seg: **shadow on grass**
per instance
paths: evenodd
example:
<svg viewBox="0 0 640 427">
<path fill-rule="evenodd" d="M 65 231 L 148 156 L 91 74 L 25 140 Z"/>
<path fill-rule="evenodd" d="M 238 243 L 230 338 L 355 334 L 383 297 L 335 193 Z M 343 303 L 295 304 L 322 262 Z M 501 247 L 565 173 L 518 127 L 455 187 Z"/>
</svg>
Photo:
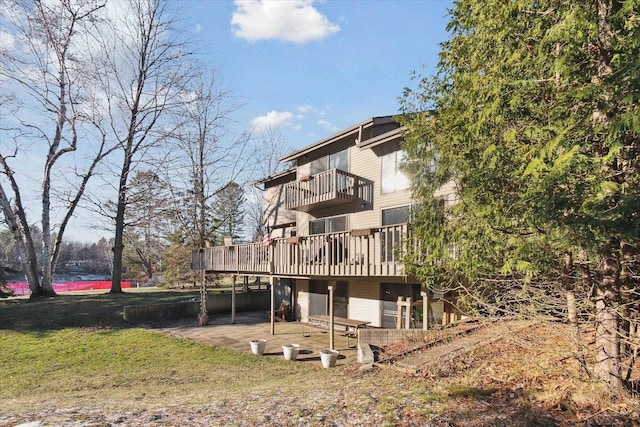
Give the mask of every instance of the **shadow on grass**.
<svg viewBox="0 0 640 427">
<path fill-rule="evenodd" d="M 60 294 L 56 297 L 34 302 L 20 298 L 4 300 L 0 300 L 0 330 L 11 330 L 23 332 L 56 330 L 66 328 L 81 328 L 114 329 L 133 327 L 124 321 L 123 316 L 124 306 L 131 305 L 168 303 L 188 300 L 199 295 L 197 290 L 192 292 L 155 291 L 139 292 L 126 291 L 120 294 L 113 294 L 109 292 L 85 294 Z"/>
</svg>

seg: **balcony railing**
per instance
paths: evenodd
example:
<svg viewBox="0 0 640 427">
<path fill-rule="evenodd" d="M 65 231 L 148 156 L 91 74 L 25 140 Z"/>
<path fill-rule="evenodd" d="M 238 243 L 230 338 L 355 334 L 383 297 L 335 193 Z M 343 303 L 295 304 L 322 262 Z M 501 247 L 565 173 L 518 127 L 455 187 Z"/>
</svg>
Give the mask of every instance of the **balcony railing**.
<svg viewBox="0 0 640 427">
<path fill-rule="evenodd" d="M 285 207 L 289 210 L 298 210 L 307 212 L 313 209 L 352 203 L 359 201 L 371 203 L 372 199 L 372 185 L 369 181 L 347 172 L 337 169 L 331 170 L 307 177 L 285 185 Z"/>
<path fill-rule="evenodd" d="M 204 248 L 192 253 L 192 269 L 224 273 L 251 274 L 268 274 L 294 276 L 404 276 L 401 260 L 407 239 L 407 223 L 371 229 L 367 229 L 290 238 L 274 239 L 269 247 L 259 243 L 253 243 L 222 247 Z"/>
</svg>

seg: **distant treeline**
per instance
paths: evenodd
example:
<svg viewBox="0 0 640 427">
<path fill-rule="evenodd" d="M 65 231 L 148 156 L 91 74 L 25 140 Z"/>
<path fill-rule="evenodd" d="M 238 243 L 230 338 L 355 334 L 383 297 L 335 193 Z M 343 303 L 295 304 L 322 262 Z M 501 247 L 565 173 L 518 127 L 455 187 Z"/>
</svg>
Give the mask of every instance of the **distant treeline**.
<svg viewBox="0 0 640 427">
<path fill-rule="evenodd" d="M 56 267 L 56 274 L 79 274 L 102 275 L 110 275 L 112 262 L 111 244 L 106 239 L 102 238 L 97 243 L 88 243 L 68 241 L 63 243 L 60 249 L 60 255 Z M 0 231 L 0 266 L 4 270 L 5 278 L 9 281 L 14 278 L 19 278 L 24 279 L 21 271 L 21 267 L 20 263 L 13 239 L 9 231 Z M 41 237 L 36 229 L 34 235 Z M 38 259 L 39 263 L 43 260 Z"/>
</svg>

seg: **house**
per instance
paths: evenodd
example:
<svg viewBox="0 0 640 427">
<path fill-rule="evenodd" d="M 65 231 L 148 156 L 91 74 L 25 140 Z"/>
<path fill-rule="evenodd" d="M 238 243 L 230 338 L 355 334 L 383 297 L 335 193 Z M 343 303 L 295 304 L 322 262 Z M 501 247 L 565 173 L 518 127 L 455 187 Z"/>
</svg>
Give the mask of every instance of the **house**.
<svg viewBox="0 0 640 427">
<path fill-rule="evenodd" d="M 266 221 L 269 232 L 260 242 L 202 249 L 194 255 L 194 263 L 209 272 L 269 276 L 273 284 L 275 307 L 285 301 L 289 303 L 296 319 L 304 321 L 315 314 L 327 314 L 331 298 L 334 316 L 367 321 L 373 327 L 396 328 L 398 313 L 398 299 L 416 301 L 423 299 L 421 285 L 416 279 L 406 274 L 401 261 L 409 230 L 412 202 L 409 182 L 399 167 L 404 155 L 401 145 L 403 128 L 390 116 L 371 118 L 282 157 L 279 161 L 294 165 L 287 170 L 259 180 L 264 190 Z M 456 315 L 441 295 L 427 294 L 429 324 L 438 324 L 450 322 Z M 446 203 L 453 203 L 453 185 L 447 185 L 437 191 Z M 419 302 L 412 311 L 414 320 L 423 322 L 423 305 Z"/>
</svg>

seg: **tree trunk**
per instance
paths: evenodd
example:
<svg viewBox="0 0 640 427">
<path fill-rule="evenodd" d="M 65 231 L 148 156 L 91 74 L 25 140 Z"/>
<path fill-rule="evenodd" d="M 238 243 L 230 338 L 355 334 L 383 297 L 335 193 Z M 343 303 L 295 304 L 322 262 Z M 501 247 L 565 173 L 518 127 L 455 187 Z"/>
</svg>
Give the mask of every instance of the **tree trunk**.
<svg viewBox="0 0 640 427">
<path fill-rule="evenodd" d="M 567 320 L 572 327 L 572 340 L 574 353 L 578 371 L 581 379 L 589 376 L 585 357 L 577 311 L 575 292 L 575 286 L 576 280 L 574 274 L 574 270 L 573 257 L 571 253 L 565 254 L 563 272 L 567 303 Z"/>
<path fill-rule="evenodd" d="M 577 324 L 577 313 L 575 293 L 575 283 L 573 277 L 574 266 L 573 265 L 573 258 L 571 253 L 567 253 L 564 258 L 563 275 L 565 287 L 565 292 L 567 303 L 567 319 L 570 324 Z"/>
<path fill-rule="evenodd" d="M 51 184 L 50 183 L 50 168 L 45 166 L 45 176 L 43 181 L 42 198 L 42 269 L 41 286 L 44 292 L 54 293 L 52 285 L 53 275 L 53 267 L 51 264 L 51 238 L 50 215 L 51 204 L 50 197 Z M 52 155 L 49 154 L 47 165 L 51 164 Z"/>
<path fill-rule="evenodd" d="M 128 174 L 130 167 L 130 156 L 127 150 L 125 153 L 123 166 L 120 178 L 118 190 L 118 200 L 116 209 L 115 226 L 115 231 L 114 244 L 112 249 L 114 254 L 111 293 L 123 293 L 121 284 L 123 269 L 124 231 L 125 223 L 125 215 L 127 191 Z"/>
<path fill-rule="evenodd" d="M 596 313 L 595 324 L 596 328 L 595 371 L 597 378 L 609 385 L 612 392 L 617 393 L 623 391 L 623 383 L 621 377 L 619 325 L 619 317 L 615 307 L 619 289 L 619 270 L 617 261 L 609 256 L 604 261 L 598 275 L 600 280 L 596 289 Z"/>
<path fill-rule="evenodd" d="M 28 224 L 20 198 L 16 195 L 17 212 L 14 211 L 2 185 L 0 185 L 0 206 L 4 214 L 6 222 L 12 234 L 25 276 L 30 289 L 30 299 L 34 299 L 48 296 L 41 286 L 39 281 L 37 257 L 31 236 L 30 230 L 21 226 L 21 224 Z M 17 186 L 10 173 L 6 173 L 15 190 Z"/>
<path fill-rule="evenodd" d="M 619 278 L 620 286 L 620 299 L 621 319 L 622 325 L 621 330 L 624 339 L 621 351 L 623 355 L 631 357 L 625 376 L 625 382 L 627 382 L 632 378 L 633 368 L 637 356 L 638 348 L 637 305 L 634 300 L 635 288 L 632 267 L 636 253 L 636 248 L 627 241 L 623 240 L 620 243 L 621 258 Z"/>
</svg>

